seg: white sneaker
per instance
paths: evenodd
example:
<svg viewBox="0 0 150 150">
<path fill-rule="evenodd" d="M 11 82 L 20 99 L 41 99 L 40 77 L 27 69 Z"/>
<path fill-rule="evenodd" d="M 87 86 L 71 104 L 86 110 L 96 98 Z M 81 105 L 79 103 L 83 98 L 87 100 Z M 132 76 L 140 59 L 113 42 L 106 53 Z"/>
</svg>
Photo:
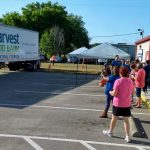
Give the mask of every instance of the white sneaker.
<svg viewBox="0 0 150 150">
<path fill-rule="evenodd" d="M 127 143 L 131 142 L 131 140 L 129 136 L 127 136 L 126 135 L 125 140 Z"/>
<path fill-rule="evenodd" d="M 103 134 L 108 136 L 111 137 L 114 135 L 112 134 L 114 133 L 110 132 L 110 130 L 103 130 Z"/>
</svg>

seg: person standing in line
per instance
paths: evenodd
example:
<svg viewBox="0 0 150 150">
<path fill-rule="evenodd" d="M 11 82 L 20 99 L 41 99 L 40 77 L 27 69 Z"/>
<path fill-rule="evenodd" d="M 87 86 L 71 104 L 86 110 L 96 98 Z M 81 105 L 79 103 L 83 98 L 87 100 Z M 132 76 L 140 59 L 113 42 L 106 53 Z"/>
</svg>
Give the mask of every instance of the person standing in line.
<svg viewBox="0 0 150 150">
<path fill-rule="evenodd" d="M 111 70 L 109 66 L 108 65 L 104 65 L 104 68 L 102 69 L 101 76 L 102 77 L 100 81 L 99 82 L 99 86 L 101 87 L 105 85 L 107 81 L 104 79 L 111 75 Z"/>
<path fill-rule="evenodd" d="M 113 87 L 115 80 L 119 79 L 120 78 L 119 73 L 119 68 L 118 67 L 114 67 L 113 70 L 113 74 L 108 76 L 108 77 L 103 76 L 103 78 L 106 82 L 105 94 L 106 96 L 105 104 L 105 108 L 101 115 L 98 117 L 103 118 L 107 118 L 108 116 L 107 115 L 110 105 L 111 101 L 113 100 L 113 96 L 111 96 L 109 92 L 113 89 Z"/>
<path fill-rule="evenodd" d="M 121 66 L 127 67 L 130 73 L 131 70 L 130 65 L 130 60 L 126 59 L 128 60 L 125 60 L 125 63 Z"/>
<path fill-rule="evenodd" d="M 113 100 L 112 117 L 110 124 L 110 126 L 108 130 L 103 130 L 103 134 L 108 136 L 111 137 L 113 136 L 113 131 L 115 127 L 117 122 L 118 116 L 123 116 L 124 122 L 125 136 L 125 140 L 126 142 L 130 142 L 130 126 L 129 122 L 128 117 L 131 116 L 131 108 L 130 110 L 131 102 L 131 96 L 134 91 L 134 86 L 132 81 L 129 77 L 129 72 L 127 67 L 125 67 L 121 66 L 119 71 L 121 78 L 116 80 L 114 84 L 113 89 L 110 93 L 111 96 L 114 96 Z"/>
<path fill-rule="evenodd" d="M 137 59 L 135 59 L 134 63 L 136 64 L 140 63 L 140 61 L 137 57 Z"/>
<path fill-rule="evenodd" d="M 143 89 L 143 90 L 145 93 L 146 95 L 147 92 L 148 80 L 150 76 L 150 60 L 146 60 L 146 65 L 142 68 L 144 69 L 146 74 L 145 77 L 145 85 Z"/>
<path fill-rule="evenodd" d="M 138 63 L 137 65 L 136 63 L 138 71 L 136 75 L 137 76 L 132 76 L 132 77 L 135 81 L 136 94 L 137 98 L 136 103 L 132 106 L 135 106 L 137 108 L 141 108 L 141 100 L 142 102 L 141 95 L 141 89 L 144 88 L 145 84 L 145 78 L 146 74 L 144 69 L 143 68 L 143 64 L 142 63 Z"/>
<path fill-rule="evenodd" d="M 135 80 L 131 77 L 134 76 L 135 77 L 137 73 L 137 67 L 135 63 L 133 63 L 130 65 L 131 69 L 130 73 L 130 77 L 133 81 Z"/>
<path fill-rule="evenodd" d="M 133 76 L 134 77 L 135 77 L 137 73 L 137 68 L 135 63 L 133 63 L 130 65 L 131 69 L 129 76 L 132 81 L 133 81 L 134 89 L 135 91 L 135 79 L 131 77 Z M 134 98 L 132 93 L 132 102 L 134 102 Z"/>
<path fill-rule="evenodd" d="M 50 58 L 50 60 L 53 64 L 54 67 L 54 65 L 56 60 L 56 56 L 55 55 L 51 55 L 53 56 Z"/>
<path fill-rule="evenodd" d="M 122 63 L 119 57 L 119 55 L 116 55 L 115 57 L 115 61 L 114 59 L 111 64 L 112 68 L 116 66 L 117 67 L 121 67 Z"/>
</svg>

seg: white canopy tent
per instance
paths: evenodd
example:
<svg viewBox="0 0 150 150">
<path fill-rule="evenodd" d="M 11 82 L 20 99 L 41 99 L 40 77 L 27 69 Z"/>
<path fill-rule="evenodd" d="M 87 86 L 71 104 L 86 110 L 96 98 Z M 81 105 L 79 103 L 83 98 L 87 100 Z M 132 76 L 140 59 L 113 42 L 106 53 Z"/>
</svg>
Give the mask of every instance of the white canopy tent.
<svg viewBox="0 0 150 150">
<path fill-rule="evenodd" d="M 121 59 L 129 59 L 130 57 L 131 56 L 122 50 L 114 46 L 113 46 L 109 43 L 103 43 L 103 44 L 96 46 L 90 49 L 88 49 L 85 51 L 81 52 L 79 56 L 82 57 L 89 57 L 99 59 L 99 58 L 110 59 L 114 59 L 115 57 L 115 55 L 119 55 Z"/>
<path fill-rule="evenodd" d="M 87 50 L 87 48 L 86 47 L 82 47 L 80 48 L 75 50 L 69 53 L 68 56 L 76 56 L 81 55 L 79 54 Z"/>
<path fill-rule="evenodd" d="M 79 48 L 69 53 L 68 56 L 75 56 L 79 58 L 81 53 L 85 51 L 88 50 L 86 47 L 81 47 L 81 48 Z M 77 71 L 76 71 L 76 85 L 77 85 L 77 76 L 78 76 L 78 62 L 77 62 Z M 86 79 L 87 79 L 87 73 L 86 73 Z M 87 72 L 87 71 L 86 71 Z"/>
<path fill-rule="evenodd" d="M 115 57 L 115 55 L 119 55 L 121 59 L 129 59 L 130 57 L 131 56 L 122 50 L 118 48 L 113 46 L 109 43 L 103 43 L 103 44 L 96 46 L 90 49 L 85 48 L 87 47 L 82 47 L 73 51 L 74 52 L 69 53 L 68 56 L 76 56 L 80 58 L 93 58 L 97 59 L 101 58 L 106 59 L 114 59 Z M 78 66 L 78 62 L 77 65 L 76 80 L 76 84 L 77 86 L 77 82 Z M 87 78 L 87 63 L 86 65 L 86 80 Z"/>
</svg>

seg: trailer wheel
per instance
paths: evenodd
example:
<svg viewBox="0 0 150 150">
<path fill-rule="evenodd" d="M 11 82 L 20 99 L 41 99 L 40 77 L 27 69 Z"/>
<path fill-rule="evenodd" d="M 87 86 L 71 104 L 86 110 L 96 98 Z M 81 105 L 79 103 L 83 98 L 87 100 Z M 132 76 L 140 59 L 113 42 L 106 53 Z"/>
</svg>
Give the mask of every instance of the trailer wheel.
<svg viewBox="0 0 150 150">
<path fill-rule="evenodd" d="M 33 63 L 32 71 L 36 71 L 37 68 L 36 63 Z"/>
<path fill-rule="evenodd" d="M 8 66 L 9 70 L 12 71 L 16 71 L 16 67 L 15 67 L 14 63 L 9 63 Z"/>
<path fill-rule="evenodd" d="M 37 68 L 38 69 L 40 69 L 40 63 L 38 63 Z"/>
<path fill-rule="evenodd" d="M 16 71 L 16 69 L 14 68 L 9 68 L 10 71 Z"/>
</svg>

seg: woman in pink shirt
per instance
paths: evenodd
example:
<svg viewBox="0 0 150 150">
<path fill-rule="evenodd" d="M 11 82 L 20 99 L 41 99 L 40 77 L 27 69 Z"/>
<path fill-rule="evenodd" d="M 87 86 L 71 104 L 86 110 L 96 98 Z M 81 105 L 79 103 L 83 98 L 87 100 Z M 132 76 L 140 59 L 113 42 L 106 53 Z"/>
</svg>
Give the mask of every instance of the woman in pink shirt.
<svg viewBox="0 0 150 150">
<path fill-rule="evenodd" d="M 144 69 L 143 68 L 143 64 L 142 63 L 138 63 L 137 66 L 138 71 L 136 75 L 131 77 L 135 80 L 136 93 L 137 99 L 137 100 L 135 104 L 133 105 L 137 108 L 141 108 L 141 91 L 144 86 L 145 86 L 145 76 L 146 74 Z"/>
<path fill-rule="evenodd" d="M 131 70 L 129 76 L 132 81 L 133 81 L 134 87 L 135 87 L 135 79 L 132 77 L 135 77 L 137 73 L 138 69 L 137 71 L 137 67 L 135 63 L 132 63 L 130 67 L 131 67 Z M 132 94 L 132 100 L 130 101 L 134 102 L 134 98 Z M 136 88 L 134 88 L 134 89 L 135 89 Z"/>
<path fill-rule="evenodd" d="M 117 122 L 118 116 L 123 116 L 124 121 L 124 125 L 125 133 L 126 137 L 125 138 L 126 142 L 130 142 L 129 131 L 130 131 L 130 127 L 128 117 L 131 116 L 131 112 L 130 108 L 131 104 L 131 96 L 134 91 L 134 86 L 132 80 L 128 78 L 129 76 L 129 71 L 127 67 L 121 67 L 119 72 L 121 77 L 121 78 L 116 80 L 113 87 L 113 91 L 110 91 L 110 94 L 115 97 L 113 99 L 112 117 L 109 130 L 103 130 L 103 134 L 104 134 L 110 137 L 113 135 L 113 131 L 115 127 Z"/>
</svg>

